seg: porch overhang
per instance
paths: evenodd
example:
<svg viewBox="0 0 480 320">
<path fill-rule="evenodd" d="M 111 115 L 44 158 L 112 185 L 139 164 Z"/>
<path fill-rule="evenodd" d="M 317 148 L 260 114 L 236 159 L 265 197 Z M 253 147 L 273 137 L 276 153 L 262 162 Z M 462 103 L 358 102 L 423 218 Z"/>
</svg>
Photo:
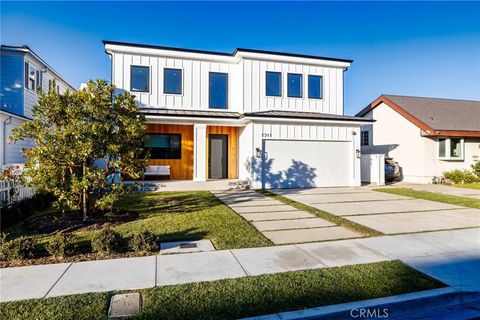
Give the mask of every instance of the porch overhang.
<svg viewBox="0 0 480 320">
<path fill-rule="evenodd" d="M 195 110 L 156 109 L 155 109 L 141 109 L 140 113 L 144 114 L 148 123 L 158 123 L 167 124 L 173 122 L 179 124 L 192 125 L 200 123 L 208 125 L 215 125 L 236 126 L 241 127 L 253 122 L 286 123 L 301 123 L 347 125 L 361 126 L 372 123 L 376 120 L 348 116 L 327 114 L 315 112 L 273 110 L 243 113 L 225 111 Z"/>
</svg>

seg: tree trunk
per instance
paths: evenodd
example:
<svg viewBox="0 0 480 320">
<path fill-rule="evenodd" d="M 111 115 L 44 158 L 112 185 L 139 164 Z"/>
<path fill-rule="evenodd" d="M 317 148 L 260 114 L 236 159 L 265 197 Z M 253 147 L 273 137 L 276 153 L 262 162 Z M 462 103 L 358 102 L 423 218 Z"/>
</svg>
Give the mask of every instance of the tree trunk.
<svg viewBox="0 0 480 320">
<path fill-rule="evenodd" d="M 83 202 L 82 200 L 83 221 L 86 221 L 88 217 L 87 215 L 88 207 L 87 188 L 85 187 L 84 186 L 82 194 Z M 86 168 L 84 164 L 83 167 L 83 179 L 85 179 Z"/>
</svg>

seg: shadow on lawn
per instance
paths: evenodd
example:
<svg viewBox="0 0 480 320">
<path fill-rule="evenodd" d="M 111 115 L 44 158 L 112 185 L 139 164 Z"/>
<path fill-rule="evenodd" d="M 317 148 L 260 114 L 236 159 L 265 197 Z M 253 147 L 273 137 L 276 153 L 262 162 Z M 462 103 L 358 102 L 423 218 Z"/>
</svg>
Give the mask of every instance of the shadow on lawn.
<svg viewBox="0 0 480 320">
<path fill-rule="evenodd" d="M 162 196 L 158 194 L 144 194 L 137 196 L 127 198 L 129 199 L 118 204 L 123 208 L 138 211 L 141 215 L 162 214 L 181 214 L 204 210 L 217 206 L 222 204 L 216 197 L 209 193 L 205 192 L 204 193 L 196 192 L 195 193 L 191 193 L 166 196 Z"/>
</svg>

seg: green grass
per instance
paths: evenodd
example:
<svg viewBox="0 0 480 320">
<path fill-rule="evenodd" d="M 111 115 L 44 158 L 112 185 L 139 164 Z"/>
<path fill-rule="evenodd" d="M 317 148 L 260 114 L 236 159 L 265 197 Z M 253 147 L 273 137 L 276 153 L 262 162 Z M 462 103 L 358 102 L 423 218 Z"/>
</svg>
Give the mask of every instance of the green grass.
<svg viewBox="0 0 480 320">
<path fill-rule="evenodd" d="M 429 200 L 467 207 L 474 208 L 480 208 L 480 200 L 472 198 L 458 196 L 448 195 L 437 193 L 432 192 L 415 190 L 410 188 L 380 188 L 373 190 L 387 193 L 413 197 L 413 198 Z"/>
<path fill-rule="evenodd" d="M 231 319 L 313 307 L 394 295 L 443 287 L 443 284 L 416 271 L 398 261 L 389 261 L 369 264 L 283 273 L 208 282 L 170 286 L 140 290 L 143 301 L 142 312 L 133 319 Z M 108 307 L 108 300 L 112 293 L 96 293 L 35 300 L 12 302 L 0 304 L 0 318 L 5 319 L 105 319 Z"/>
<path fill-rule="evenodd" d="M 337 225 L 361 234 L 365 236 L 378 236 L 383 235 L 383 233 L 346 219 L 321 210 L 315 208 L 299 202 L 295 201 L 285 197 L 271 192 L 267 190 L 256 190 L 260 193 L 268 196 L 272 198 L 280 201 L 284 203 L 292 206 L 300 210 L 308 212 L 313 214 L 321 218 L 331 222 Z"/>
<path fill-rule="evenodd" d="M 465 184 L 455 184 L 451 185 L 451 186 L 459 188 L 476 189 L 480 190 L 480 183 L 469 183 Z"/>
<path fill-rule="evenodd" d="M 164 242 L 184 240 L 191 240 L 210 239 L 217 249 L 225 249 L 266 246 L 273 244 L 250 224 L 223 204 L 210 192 L 202 191 L 196 192 L 170 192 L 137 194 L 128 196 L 118 203 L 118 207 L 128 210 L 136 210 L 139 214 L 138 219 L 115 226 L 114 230 L 118 232 L 125 238 L 129 238 L 136 232 L 143 230 L 148 230 L 159 237 L 160 242 Z M 96 230 L 75 233 L 80 243 L 88 243 L 100 231 Z M 20 224 L 7 230 L 10 236 L 31 235 L 24 230 Z M 53 236 L 46 234 L 34 234 L 41 244 L 47 241 Z"/>
</svg>

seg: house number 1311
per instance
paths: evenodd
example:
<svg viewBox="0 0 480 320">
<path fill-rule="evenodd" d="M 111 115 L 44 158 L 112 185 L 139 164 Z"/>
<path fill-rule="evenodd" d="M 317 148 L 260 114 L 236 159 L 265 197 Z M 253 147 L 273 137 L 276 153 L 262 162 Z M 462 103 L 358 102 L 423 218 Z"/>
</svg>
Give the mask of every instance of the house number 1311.
<svg viewBox="0 0 480 320">
<path fill-rule="evenodd" d="M 262 137 L 266 138 L 271 137 L 272 137 L 272 134 L 270 133 L 262 133 Z"/>
</svg>

